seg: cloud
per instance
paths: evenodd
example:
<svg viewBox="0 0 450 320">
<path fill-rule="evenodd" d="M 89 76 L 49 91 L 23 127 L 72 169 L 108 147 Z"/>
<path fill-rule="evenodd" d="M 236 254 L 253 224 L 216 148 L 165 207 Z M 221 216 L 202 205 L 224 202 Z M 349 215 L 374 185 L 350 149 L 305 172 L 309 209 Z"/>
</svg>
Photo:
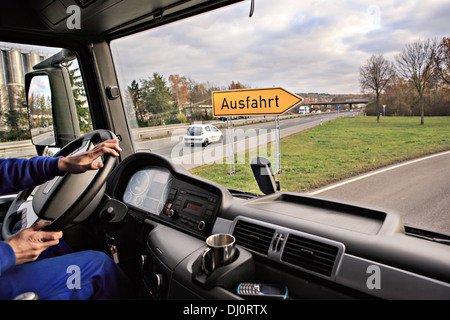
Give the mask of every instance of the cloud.
<svg viewBox="0 0 450 320">
<path fill-rule="evenodd" d="M 256 0 L 254 16 L 249 18 L 250 0 L 241 3 L 122 39 L 113 41 L 114 57 L 120 56 L 119 68 L 127 83 L 134 79 L 146 78 L 157 72 L 167 77 L 171 74 L 181 74 L 199 82 L 217 83 L 226 86 L 233 80 L 250 85 L 254 88 L 261 87 L 281 86 L 292 92 L 356 93 L 360 91 L 358 80 L 359 67 L 373 54 L 383 53 L 391 59 L 408 44 L 420 38 L 443 38 L 449 28 L 450 4 L 447 0 L 415 1 L 382 0 L 375 4 L 371 1 L 340 1 Z"/>
</svg>

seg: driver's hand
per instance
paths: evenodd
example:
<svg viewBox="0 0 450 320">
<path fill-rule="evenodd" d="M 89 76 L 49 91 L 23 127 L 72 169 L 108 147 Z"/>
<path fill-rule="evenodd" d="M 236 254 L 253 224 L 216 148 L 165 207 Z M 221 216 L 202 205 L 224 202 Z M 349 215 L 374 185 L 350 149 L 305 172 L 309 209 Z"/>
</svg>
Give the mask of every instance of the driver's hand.
<svg viewBox="0 0 450 320">
<path fill-rule="evenodd" d="M 72 173 L 83 173 L 89 170 L 97 170 L 103 167 L 103 163 L 94 161 L 104 154 L 109 154 L 118 157 L 122 149 L 118 145 L 117 139 L 111 139 L 103 142 L 97 145 L 92 149 L 83 153 L 72 156 L 65 157 L 61 157 L 58 164 L 60 171 Z"/>
<path fill-rule="evenodd" d="M 28 262 L 35 261 L 44 250 L 51 246 L 59 244 L 59 240 L 63 235 L 62 231 L 38 231 L 46 226 L 49 222 L 39 221 L 33 225 L 15 234 L 6 240 L 12 248 L 16 256 L 16 266 Z"/>
</svg>

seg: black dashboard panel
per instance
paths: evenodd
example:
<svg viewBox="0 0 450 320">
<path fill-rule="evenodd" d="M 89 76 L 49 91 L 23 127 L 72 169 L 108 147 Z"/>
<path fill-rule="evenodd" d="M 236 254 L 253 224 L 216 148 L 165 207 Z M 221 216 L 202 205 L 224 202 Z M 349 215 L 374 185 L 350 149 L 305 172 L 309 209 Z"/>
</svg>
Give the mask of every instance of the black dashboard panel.
<svg viewBox="0 0 450 320">
<path fill-rule="evenodd" d="M 199 235 L 206 236 L 210 234 L 223 199 L 232 197 L 227 190 L 220 186 L 192 175 L 183 168 L 158 155 L 150 153 L 137 153 L 125 160 L 118 166 L 110 177 L 106 193 L 116 199 L 126 204 L 130 209 L 141 213 L 148 217 L 185 231 Z"/>
<path fill-rule="evenodd" d="M 311 197 L 300 196 L 297 194 L 283 192 L 251 202 L 247 206 L 258 209 L 284 215 L 297 219 L 318 223 L 329 226 L 348 230 L 365 234 L 372 235 L 378 234 L 383 228 L 396 229 L 400 223 L 399 216 L 395 216 L 395 222 L 391 221 L 388 228 L 388 214 L 382 211 L 359 207 L 351 206 L 347 204 L 340 204 L 336 202 L 325 201 L 324 199 L 315 199 Z M 280 205 L 284 208 L 280 212 Z M 389 217 L 394 218 L 390 213 Z"/>
</svg>

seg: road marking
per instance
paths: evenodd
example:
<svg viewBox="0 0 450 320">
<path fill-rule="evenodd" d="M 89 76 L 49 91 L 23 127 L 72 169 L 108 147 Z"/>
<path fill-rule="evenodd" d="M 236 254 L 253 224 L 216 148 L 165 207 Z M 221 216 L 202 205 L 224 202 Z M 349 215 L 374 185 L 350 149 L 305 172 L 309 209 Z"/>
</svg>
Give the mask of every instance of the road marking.
<svg viewBox="0 0 450 320">
<path fill-rule="evenodd" d="M 344 181 L 316 191 L 307 194 L 314 195 L 340 187 L 347 184 L 373 176 L 382 173 L 408 165 L 440 156 L 450 154 L 450 150 L 445 152 L 439 153 L 413 160 L 396 165 L 386 168 L 378 170 L 373 172 Z"/>
</svg>

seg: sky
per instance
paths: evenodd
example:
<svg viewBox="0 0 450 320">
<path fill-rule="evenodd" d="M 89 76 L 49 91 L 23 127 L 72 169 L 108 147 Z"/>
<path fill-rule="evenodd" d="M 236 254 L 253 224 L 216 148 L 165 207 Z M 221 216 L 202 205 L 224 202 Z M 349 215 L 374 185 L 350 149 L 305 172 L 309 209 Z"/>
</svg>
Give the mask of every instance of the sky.
<svg viewBox="0 0 450 320">
<path fill-rule="evenodd" d="M 371 1 L 365 0 L 304 0 L 255 0 L 255 9 L 253 16 L 249 18 L 250 0 L 121 39 L 112 42 L 113 55 L 122 85 L 128 86 L 132 80 L 149 79 L 155 71 L 167 80 L 170 74 L 178 74 L 199 83 L 206 82 L 225 89 L 233 80 L 252 88 L 282 87 L 294 93 L 318 92 L 335 94 L 360 93 L 359 68 L 374 54 L 382 54 L 392 61 L 407 45 L 419 40 L 450 37 L 450 0 L 406 0 L 402 1 L 394 0 Z"/>
<path fill-rule="evenodd" d="M 256 0 L 253 16 L 249 18 L 250 0 L 241 3 L 125 38 L 112 41 L 113 55 L 116 60 L 118 74 L 129 84 L 132 80 L 147 79 L 156 72 L 168 79 L 170 74 L 179 74 L 200 83 L 208 82 L 218 86 L 227 86 L 233 81 L 238 81 L 252 88 L 282 87 L 290 92 L 319 92 L 336 94 L 360 93 L 359 68 L 374 54 L 381 54 L 393 61 L 405 46 L 416 41 L 431 38 L 441 39 L 450 36 L 450 0 L 429 0 L 425 1 L 407 0 L 360 1 L 324 0 L 301 1 L 297 0 Z"/>
</svg>

